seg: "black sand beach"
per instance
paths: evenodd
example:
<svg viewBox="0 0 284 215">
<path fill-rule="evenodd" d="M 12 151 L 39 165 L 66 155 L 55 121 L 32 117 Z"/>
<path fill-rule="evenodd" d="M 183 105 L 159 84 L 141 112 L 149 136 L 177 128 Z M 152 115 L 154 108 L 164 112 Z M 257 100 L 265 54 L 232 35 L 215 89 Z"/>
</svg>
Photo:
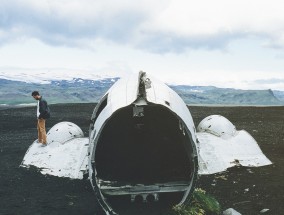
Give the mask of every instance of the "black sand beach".
<svg viewBox="0 0 284 215">
<path fill-rule="evenodd" d="M 284 156 L 284 107 L 200 107 L 194 106 L 189 108 L 197 127 L 200 121 L 208 115 L 219 114 L 229 119 L 239 130 L 243 129 L 249 132 L 256 140 L 264 153 L 274 163 L 269 166 L 256 168 L 234 167 L 222 173 L 206 176 L 201 176 L 198 181 L 198 186 L 214 196 L 221 204 L 223 210 L 231 207 L 245 215 L 258 215 L 262 209 L 270 209 L 265 214 L 279 215 L 284 214 L 283 204 L 284 196 Z M 99 215 L 103 214 L 96 200 L 88 180 L 73 180 L 44 175 L 40 174 L 36 169 L 27 169 L 19 167 L 27 149 L 37 136 L 35 113 L 35 107 L 24 107 L 0 110 L 0 163 L 1 167 L 0 178 L 0 214 L 20 214 L 86 214 Z M 47 123 L 47 130 L 58 122 L 69 121 L 77 124 L 88 136 L 89 119 L 96 104 L 59 104 L 51 105 L 52 117 Z"/>
</svg>

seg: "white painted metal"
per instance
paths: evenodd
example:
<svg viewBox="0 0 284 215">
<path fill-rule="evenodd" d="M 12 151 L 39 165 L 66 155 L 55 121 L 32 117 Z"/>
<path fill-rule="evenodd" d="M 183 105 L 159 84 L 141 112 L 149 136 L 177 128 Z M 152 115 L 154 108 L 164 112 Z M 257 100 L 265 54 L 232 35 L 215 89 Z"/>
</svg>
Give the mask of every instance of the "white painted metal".
<svg viewBox="0 0 284 215">
<path fill-rule="evenodd" d="M 159 183 L 151 185 L 138 184 L 134 185 L 127 184 L 122 186 L 116 186 L 109 183 L 100 182 L 100 189 L 106 194 L 115 196 L 116 195 L 122 195 L 137 194 L 135 195 L 140 194 L 146 191 L 148 194 L 151 193 L 155 193 L 176 192 L 183 192 L 187 190 L 189 185 L 187 182 L 182 182 L 178 181 L 180 182 Z"/>
<path fill-rule="evenodd" d="M 39 168 L 42 174 L 47 174 L 62 177 L 67 177 L 77 179 L 83 179 L 83 174 L 87 172 L 88 168 L 88 152 L 89 142 L 88 138 L 83 138 L 83 132 L 78 126 L 73 123 L 67 122 L 59 123 L 52 127 L 48 133 L 48 145 L 44 147 L 36 141 L 30 146 L 26 153 L 22 162 L 21 166 L 26 167 L 35 166 Z"/>
<path fill-rule="evenodd" d="M 79 127 L 75 124 L 71 122 L 62 122 L 58 123 L 51 128 L 47 134 L 47 139 L 48 143 L 57 142 L 62 144 L 69 140 L 70 140 L 74 138 L 84 137 L 83 131 L 82 131 L 80 127 Z"/>
<path fill-rule="evenodd" d="M 229 138 L 235 135 L 236 131 L 236 129 L 234 125 L 226 118 L 220 115 L 212 115 L 203 119 L 199 124 L 197 128 L 197 132 L 205 132 L 210 133 L 216 136 L 224 138 L 224 139 Z"/>
<path fill-rule="evenodd" d="M 56 176 L 61 177 L 67 177 L 75 179 L 83 179 L 83 174 L 87 172 L 88 168 L 88 159 L 87 155 L 88 149 L 88 138 L 76 138 L 66 142 L 63 144 L 56 142 L 51 143 L 47 146 L 43 147 L 38 143 L 36 141 L 31 145 L 23 159 L 21 166 L 26 167 L 35 166 L 39 168 L 42 174 L 47 174 Z"/>
<path fill-rule="evenodd" d="M 216 115 L 212 115 L 214 116 L 209 116 L 202 120 L 198 127 L 197 135 L 199 142 L 199 174 L 211 174 L 224 171 L 228 168 L 237 165 L 257 167 L 271 164 L 271 162 L 262 152 L 257 143 L 254 139 L 250 134 L 243 130 L 239 131 L 236 130 L 234 125 L 230 121 L 224 117 Z"/>
</svg>

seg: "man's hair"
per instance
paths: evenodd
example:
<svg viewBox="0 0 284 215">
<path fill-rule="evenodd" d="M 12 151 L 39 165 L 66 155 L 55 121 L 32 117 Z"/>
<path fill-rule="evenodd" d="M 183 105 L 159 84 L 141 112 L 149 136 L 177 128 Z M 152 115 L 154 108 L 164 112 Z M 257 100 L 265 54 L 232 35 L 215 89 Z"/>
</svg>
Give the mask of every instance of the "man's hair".
<svg viewBox="0 0 284 215">
<path fill-rule="evenodd" d="M 36 96 L 40 94 L 39 93 L 38 91 L 33 91 L 32 94 L 32 96 Z"/>
</svg>

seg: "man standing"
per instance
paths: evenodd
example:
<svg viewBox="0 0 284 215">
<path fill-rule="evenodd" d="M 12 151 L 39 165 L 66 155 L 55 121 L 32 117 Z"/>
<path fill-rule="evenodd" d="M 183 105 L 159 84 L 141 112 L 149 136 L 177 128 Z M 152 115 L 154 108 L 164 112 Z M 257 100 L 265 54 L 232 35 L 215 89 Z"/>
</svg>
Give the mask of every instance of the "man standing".
<svg viewBox="0 0 284 215">
<path fill-rule="evenodd" d="M 38 123 L 37 121 L 38 137 L 38 142 L 42 144 L 42 146 L 46 146 L 47 144 L 46 131 L 45 126 L 45 122 L 50 116 L 50 111 L 46 101 L 42 97 L 39 93 L 38 91 L 33 91 L 32 94 L 33 98 L 38 101 L 37 108 L 37 115 Z"/>
</svg>

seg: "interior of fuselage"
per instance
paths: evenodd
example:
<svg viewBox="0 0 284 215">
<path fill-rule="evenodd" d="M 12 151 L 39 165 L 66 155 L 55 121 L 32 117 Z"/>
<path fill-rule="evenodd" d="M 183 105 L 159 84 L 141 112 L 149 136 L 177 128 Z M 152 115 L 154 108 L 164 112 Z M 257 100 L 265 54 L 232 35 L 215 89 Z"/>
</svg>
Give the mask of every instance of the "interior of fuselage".
<svg viewBox="0 0 284 215">
<path fill-rule="evenodd" d="M 148 105 L 143 107 L 143 116 L 133 116 L 133 106 L 129 106 L 121 109 L 114 113 L 112 117 L 108 120 L 103 128 L 97 143 L 95 154 L 95 166 L 98 178 L 104 181 L 114 181 L 127 184 L 146 184 L 165 183 L 173 181 L 190 181 L 192 164 L 185 146 L 190 141 L 188 136 L 180 127 L 180 121 L 178 117 L 166 108 L 160 105 Z"/>
</svg>

